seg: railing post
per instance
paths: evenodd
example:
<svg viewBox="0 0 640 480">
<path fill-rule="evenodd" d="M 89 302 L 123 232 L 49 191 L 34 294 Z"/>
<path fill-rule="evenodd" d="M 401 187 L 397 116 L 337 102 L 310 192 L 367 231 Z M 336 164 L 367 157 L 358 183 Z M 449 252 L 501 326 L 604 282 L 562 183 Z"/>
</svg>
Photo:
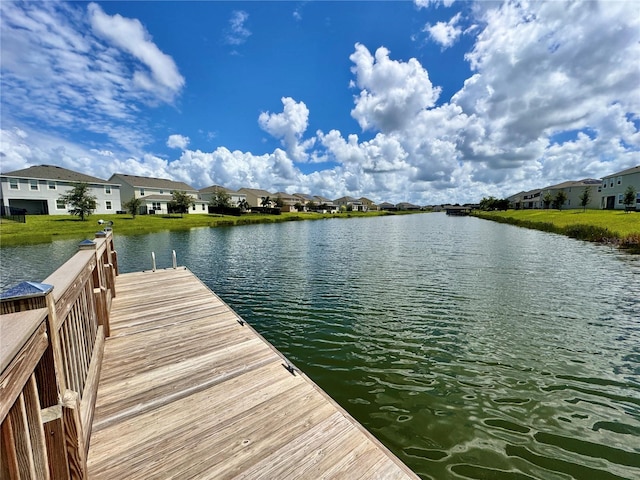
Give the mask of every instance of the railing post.
<svg viewBox="0 0 640 480">
<path fill-rule="evenodd" d="M 119 271 L 117 255 L 117 251 L 113 249 L 111 257 L 112 259 L 112 263 L 114 271 L 115 276 L 117 276 L 119 275 Z"/>
<path fill-rule="evenodd" d="M 80 413 L 80 404 L 78 392 L 68 390 L 64 393 L 62 405 L 62 416 L 64 428 L 66 449 L 70 475 L 70 479 L 87 479 L 87 469 L 86 454 L 83 430 Z"/>
</svg>

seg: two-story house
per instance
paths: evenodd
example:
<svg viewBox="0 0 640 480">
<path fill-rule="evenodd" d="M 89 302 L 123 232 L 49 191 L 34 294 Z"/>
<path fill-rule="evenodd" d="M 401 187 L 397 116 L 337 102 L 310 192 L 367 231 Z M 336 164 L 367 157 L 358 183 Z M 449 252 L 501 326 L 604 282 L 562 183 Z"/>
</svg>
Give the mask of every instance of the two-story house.
<svg viewBox="0 0 640 480">
<path fill-rule="evenodd" d="M 242 187 L 237 191 L 246 195 L 246 199 L 250 207 L 266 207 L 271 208 L 275 206 L 275 197 L 276 196 L 265 190 L 259 189 L 246 188 Z M 268 201 L 269 205 L 263 204 L 266 201 Z"/>
<path fill-rule="evenodd" d="M 283 212 L 295 212 L 299 211 L 296 205 L 302 206 L 301 210 L 305 209 L 303 207 L 304 203 L 302 199 L 298 196 L 294 194 L 292 195 L 285 192 L 278 192 L 273 194 L 274 200 L 278 206 L 279 205 Z"/>
<path fill-rule="evenodd" d="M 624 209 L 624 195 L 630 185 L 636 190 L 636 198 L 635 202 L 636 210 L 640 210 L 640 165 L 603 177 L 602 182 L 599 189 L 601 197 L 599 206 L 603 209 Z"/>
<path fill-rule="evenodd" d="M 217 185 L 213 185 L 199 190 L 199 193 L 201 200 L 206 201 L 208 204 L 219 191 L 226 193 L 229 197 L 229 206 L 234 207 L 238 207 L 242 203 L 247 200 L 246 194 L 239 192 Z"/>
<path fill-rule="evenodd" d="M 80 173 L 57 166 L 47 165 L 40 165 L 5 173 L 0 175 L 0 199 L 2 214 L 14 214 L 18 213 L 35 214 L 67 214 L 68 206 L 60 197 L 68 192 L 78 183 L 84 183 L 88 185 L 88 193 L 96 198 L 97 205 L 94 214 L 106 214 L 115 213 L 121 209 L 121 196 L 120 185 L 116 183 Z"/>
<path fill-rule="evenodd" d="M 599 208 L 600 202 L 598 191 L 600 184 L 600 180 L 592 179 L 586 179 L 577 181 L 568 181 L 541 189 L 539 198 L 540 206 L 536 208 L 543 208 L 545 199 L 548 195 L 553 199 L 559 191 L 564 191 L 566 198 L 562 208 L 571 209 L 583 208 L 581 204 L 581 197 L 586 189 L 590 189 L 591 193 L 590 199 L 586 207 L 588 209 L 595 209 Z"/>
<path fill-rule="evenodd" d="M 168 214 L 168 204 L 173 199 L 172 195 L 174 191 L 184 192 L 193 199 L 190 207 L 188 213 L 208 213 L 208 202 L 199 198 L 199 192 L 189 185 L 185 183 L 167 179 L 121 174 L 117 173 L 112 175 L 109 181 L 121 185 L 121 192 L 122 204 L 127 202 L 133 198 L 139 198 L 143 201 L 140 210 L 140 214 Z"/>
<path fill-rule="evenodd" d="M 366 212 L 368 210 L 368 206 L 361 200 L 368 200 L 363 197 L 357 200 L 350 196 L 345 196 L 334 200 L 333 203 L 341 209 Z"/>
</svg>

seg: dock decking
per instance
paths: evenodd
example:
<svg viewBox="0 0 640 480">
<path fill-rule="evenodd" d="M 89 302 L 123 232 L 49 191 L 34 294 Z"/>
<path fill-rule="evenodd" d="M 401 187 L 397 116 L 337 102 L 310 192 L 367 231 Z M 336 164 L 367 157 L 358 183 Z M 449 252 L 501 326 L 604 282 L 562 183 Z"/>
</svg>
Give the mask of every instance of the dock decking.
<svg viewBox="0 0 640 480">
<path fill-rule="evenodd" d="M 362 478 L 398 479 L 419 478 L 304 375 L 297 371 L 292 376 L 278 352 L 241 319 L 191 272 L 183 268 L 119 275 L 116 283 L 118 295 L 113 299 L 110 324 L 111 336 L 106 341 L 87 462 L 89 477 L 98 479 L 209 478 L 281 479 Z"/>
</svg>

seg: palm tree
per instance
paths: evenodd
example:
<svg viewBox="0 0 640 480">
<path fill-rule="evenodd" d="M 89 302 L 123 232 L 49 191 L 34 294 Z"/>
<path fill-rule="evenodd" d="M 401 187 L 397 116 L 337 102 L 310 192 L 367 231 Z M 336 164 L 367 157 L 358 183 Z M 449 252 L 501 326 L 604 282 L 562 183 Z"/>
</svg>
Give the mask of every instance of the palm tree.
<svg viewBox="0 0 640 480">
<path fill-rule="evenodd" d="M 267 196 L 263 198 L 261 204 L 262 207 L 267 207 L 267 208 L 271 206 L 271 200 L 269 196 Z"/>
<path fill-rule="evenodd" d="M 247 211 L 250 210 L 250 206 L 246 199 L 242 199 L 238 204 L 238 207 L 242 209 L 243 211 Z"/>
</svg>

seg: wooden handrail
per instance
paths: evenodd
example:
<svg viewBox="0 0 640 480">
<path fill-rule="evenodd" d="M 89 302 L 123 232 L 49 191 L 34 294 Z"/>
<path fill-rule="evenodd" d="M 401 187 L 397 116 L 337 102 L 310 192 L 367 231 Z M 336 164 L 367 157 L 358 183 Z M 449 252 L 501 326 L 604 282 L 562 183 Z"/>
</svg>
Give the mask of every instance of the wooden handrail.
<svg viewBox="0 0 640 480">
<path fill-rule="evenodd" d="M 2 463 L 0 473 L 3 478 L 86 478 L 86 462 L 105 339 L 109 334 L 109 313 L 112 299 L 115 295 L 115 277 L 117 273 L 117 260 L 111 232 L 100 232 L 95 240 L 82 242 L 79 251 L 41 284 L 26 282 L 2 294 L 0 302 L 2 341 L 0 345 L 0 406 Z"/>
</svg>

